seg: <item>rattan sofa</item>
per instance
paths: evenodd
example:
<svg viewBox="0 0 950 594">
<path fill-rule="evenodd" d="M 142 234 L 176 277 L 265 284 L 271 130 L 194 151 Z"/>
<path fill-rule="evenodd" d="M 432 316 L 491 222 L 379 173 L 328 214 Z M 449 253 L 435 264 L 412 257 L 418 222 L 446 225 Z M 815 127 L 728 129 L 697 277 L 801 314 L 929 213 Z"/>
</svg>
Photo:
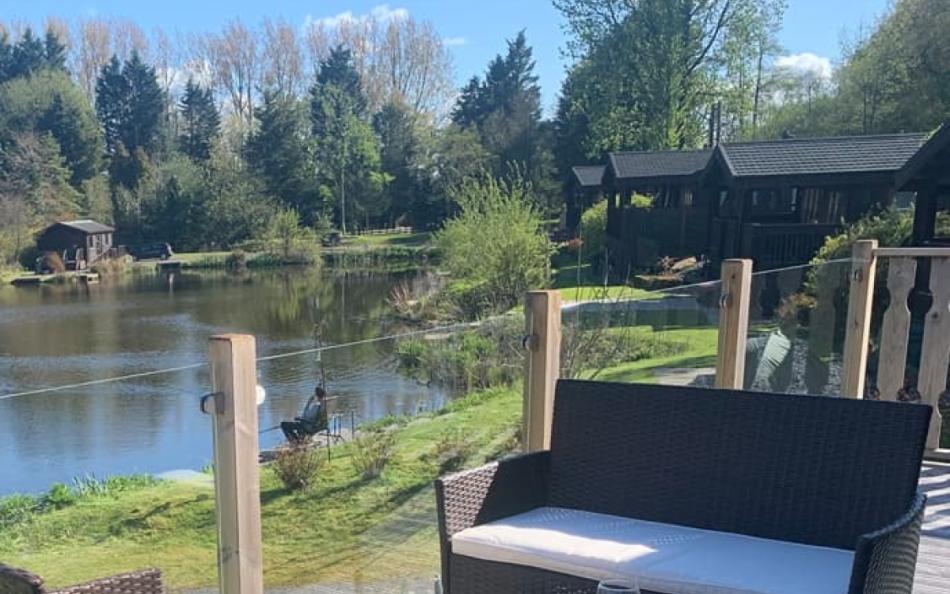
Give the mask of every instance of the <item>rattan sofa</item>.
<svg viewBox="0 0 950 594">
<path fill-rule="evenodd" d="M 911 594 L 925 498 L 916 489 L 931 409 L 925 405 L 735 391 L 580 381 L 559 381 L 556 391 L 551 450 L 511 458 L 436 481 L 444 592 L 448 594 L 594 593 L 598 579 L 635 576 L 644 592 L 676 594 L 683 592 L 828 592 Z M 614 538 L 575 539 L 573 554 L 588 555 L 583 561 L 533 563 L 532 559 L 579 535 L 555 522 L 561 517 L 591 517 L 615 530 L 657 529 L 641 555 L 616 548 L 618 562 L 590 557 L 605 542 L 612 547 Z M 836 565 L 835 584 L 794 555 L 779 553 L 780 562 L 755 556 L 789 548 Z M 721 582 L 697 583 L 694 574 L 671 586 L 669 576 L 683 573 L 677 563 L 699 565 L 699 572 L 731 571 Z M 691 552 L 667 555 L 661 577 L 651 575 L 669 544 L 695 547 Z M 695 551 L 702 543 L 723 541 L 743 543 L 733 555 L 727 545 Z M 537 514 L 549 523 L 527 532 L 521 528 Z M 466 537 L 488 530 L 489 538 Z"/>
<path fill-rule="evenodd" d="M 50 591 L 46 589 L 42 578 L 27 571 L 0 563 L 0 594 L 164 594 L 160 570 L 151 569 L 118 575 L 54 591 Z"/>
</svg>

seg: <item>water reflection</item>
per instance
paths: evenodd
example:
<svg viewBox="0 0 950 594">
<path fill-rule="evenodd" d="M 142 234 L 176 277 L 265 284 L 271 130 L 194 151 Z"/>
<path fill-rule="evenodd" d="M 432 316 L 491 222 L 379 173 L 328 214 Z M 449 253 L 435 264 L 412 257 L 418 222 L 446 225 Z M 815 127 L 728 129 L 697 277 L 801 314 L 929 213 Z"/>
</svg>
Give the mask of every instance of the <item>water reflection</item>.
<svg viewBox="0 0 950 594">
<path fill-rule="evenodd" d="M 387 323 L 387 298 L 392 287 L 401 281 L 428 282 L 425 276 L 283 270 L 235 276 L 218 273 L 131 276 L 119 282 L 90 286 L 49 286 L 27 289 L 0 289 L 0 394 L 186 365 L 205 361 L 208 335 L 220 332 L 245 332 L 257 336 L 259 356 L 310 348 L 318 343 L 337 344 L 373 338 L 402 330 Z M 76 475 L 160 471 L 178 468 L 201 468 L 210 458 L 209 420 L 197 412 L 197 400 L 208 388 L 207 367 L 164 375 L 0 401 L 0 493 L 43 490 L 55 481 L 67 481 Z M 261 410 L 261 425 L 266 429 L 295 414 L 324 371 L 333 396 L 331 410 L 366 420 L 442 404 L 447 393 L 401 377 L 395 369 L 392 341 L 381 341 L 326 352 L 321 356 L 305 355 L 265 362 L 259 367 L 269 398 Z M 262 447 L 270 446 L 280 439 L 279 431 L 262 436 Z"/>
</svg>

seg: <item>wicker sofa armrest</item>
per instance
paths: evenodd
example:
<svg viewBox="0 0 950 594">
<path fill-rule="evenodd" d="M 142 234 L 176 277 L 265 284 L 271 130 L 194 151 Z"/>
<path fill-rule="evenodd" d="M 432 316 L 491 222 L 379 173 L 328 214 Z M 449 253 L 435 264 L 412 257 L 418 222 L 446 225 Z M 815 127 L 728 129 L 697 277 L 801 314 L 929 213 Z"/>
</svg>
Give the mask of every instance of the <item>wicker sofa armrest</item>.
<svg viewBox="0 0 950 594">
<path fill-rule="evenodd" d="M 438 508 L 440 533 L 447 538 L 464 529 L 527 511 L 545 504 L 550 453 L 546 451 L 512 457 L 472 470 L 441 478 L 436 481 L 436 493 Z"/>
<path fill-rule="evenodd" d="M 544 505 L 547 500 L 547 488 L 549 471 L 550 453 L 546 451 L 504 459 L 476 469 L 440 478 L 435 483 L 442 566 L 442 576 L 445 592 L 449 592 L 451 556 L 451 538 L 454 534 L 468 528 L 528 511 Z"/>
<path fill-rule="evenodd" d="M 68 587 L 50 594 L 164 594 L 160 570 L 149 569 L 140 571 L 118 575 L 83 584 Z"/>
<path fill-rule="evenodd" d="M 922 522 L 927 496 L 918 494 L 905 514 L 889 525 L 877 531 L 861 536 L 856 547 L 849 594 L 912 594 Z"/>
</svg>

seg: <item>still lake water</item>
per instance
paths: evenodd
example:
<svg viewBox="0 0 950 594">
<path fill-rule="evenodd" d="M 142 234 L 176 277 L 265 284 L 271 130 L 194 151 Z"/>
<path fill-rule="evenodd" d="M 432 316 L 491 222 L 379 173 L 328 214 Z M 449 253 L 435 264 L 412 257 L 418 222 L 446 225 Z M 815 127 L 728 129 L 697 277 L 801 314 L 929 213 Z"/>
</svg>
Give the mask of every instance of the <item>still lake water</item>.
<svg viewBox="0 0 950 594">
<path fill-rule="evenodd" d="M 390 291 L 398 282 L 429 283 L 431 278 L 423 274 L 343 273 L 331 270 L 288 269 L 233 276 L 217 272 L 135 275 L 98 285 L 47 286 L 30 288 L 0 288 L 0 494 L 43 491 L 55 482 L 69 482 L 73 477 L 202 468 L 211 458 L 210 418 L 198 412 L 198 399 L 210 389 L 207 366 L 162 375 L 35 395 L 2 399 L 6 394 L 206 362 L 208 336 L 226 331 L 255 334 L 259 357 L 315 347 L 318 333 L 323 344 L 350 343 L 406 331 L 388 321 Z M 449 395 L 444 389 L 423 386 L 397 373 L 393 340 L 384 340 L 328 351 L 321 355 L 300 355 L 259 364 L 260 382 L 267 390 L 267 400 L 260 410 L 262 430 L 295 416 L 325 369 L 332 413 L 353 414 L 358 422 L 440 406 Z M 271 447 L 283 439 L 279 430 L 261 435 L 261 447 Z"/>
</svg>

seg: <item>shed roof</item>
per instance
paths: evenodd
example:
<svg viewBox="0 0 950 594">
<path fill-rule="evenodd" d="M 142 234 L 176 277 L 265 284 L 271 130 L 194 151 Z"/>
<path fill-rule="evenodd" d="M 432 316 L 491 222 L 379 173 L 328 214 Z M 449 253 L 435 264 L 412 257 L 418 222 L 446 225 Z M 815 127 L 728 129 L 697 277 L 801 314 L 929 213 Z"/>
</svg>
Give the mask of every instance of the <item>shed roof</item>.
<svg viewBox="0 0 950 594">
<path fill-rule="evenodd" d="M 114 232 L 114 228 L 110 226 L 88 219 L 80 219 L 82 220 L 64 221 L 55 224 L 66 226 L 80 231 L 87 234 L 97 234 Z"/>
<path fill-rule="evenodd" d="M 610 154 L 610 165 L 617 179 L 643 179 L 654 178 L 687 177 L 695 175 L 706 169 L 712 154 L 712 149 L 673 151 L 648 151 L 618 152 Z"/>
<path fill-rule="evenodd" d="M 920 148 L 927 136 L 922 133 L 862 136 L 789 139 L 722 144 L 718 149 L 732 177 L 761 177 L 867 173 L 894 173 L 901 169 Z"/>
<path fill-rule="evenodd" d="M 598 187 L 602 185 L 603 177 L 606 167 L 602 165 L 595 165 L 593 166 L 576 166 L 572 168 L 573 173 L 580 186 L 585 187 Z"/>
</svg>

